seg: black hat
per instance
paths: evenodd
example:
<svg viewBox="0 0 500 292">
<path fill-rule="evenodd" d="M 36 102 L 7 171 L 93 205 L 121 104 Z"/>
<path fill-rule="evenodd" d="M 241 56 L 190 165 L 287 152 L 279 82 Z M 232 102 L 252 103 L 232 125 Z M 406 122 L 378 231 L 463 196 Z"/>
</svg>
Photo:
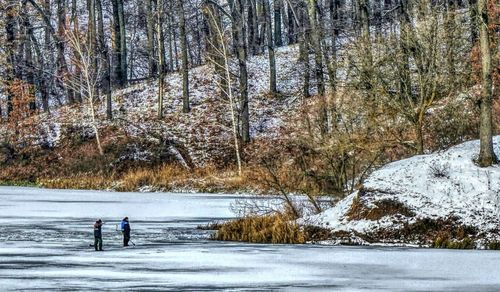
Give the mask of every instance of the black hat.
<svg viewBox="0 0 500 292">
<path fill-rule="evenodd" d="M 95 222 L 103 222 L 101 221 L 103 220 L 99 219 Z"/>
</svg>

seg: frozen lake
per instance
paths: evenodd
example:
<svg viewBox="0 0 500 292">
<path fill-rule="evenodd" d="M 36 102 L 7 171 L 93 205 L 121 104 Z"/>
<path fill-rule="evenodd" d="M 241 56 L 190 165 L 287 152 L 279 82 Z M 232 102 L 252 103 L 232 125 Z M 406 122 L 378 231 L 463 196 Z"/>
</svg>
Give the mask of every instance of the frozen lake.
<svg viewBox="0 0 500 292">
<path fill-rule="evenodd" d="M 234 217 L 228 206 L 240 196 L 119 193 L 80 191 L 61 191 L 20 188 L 0 187 L 0 286 L 2 291 L 23 290 L 65 291 L 128 290 L 176 291 L 183 290 L 283 290 L 368 291 L 500 291 L 500 252 L 488 251 L 465 251 L 389 248 L 335 247 L 308 245 L 261 245 L 207 241 L 210 232 L 195 229 L 197 225 Z M 124 216 L 130 217 L 133 240 L 137 246 L 123 249 L 120 245 L 120 235 L 115 226 Z M 99 217 L 107 223 L 103 228 L 104 252 L 95 252 L 89 245 L 93 240 L 92 223 Z"/>
</svg>

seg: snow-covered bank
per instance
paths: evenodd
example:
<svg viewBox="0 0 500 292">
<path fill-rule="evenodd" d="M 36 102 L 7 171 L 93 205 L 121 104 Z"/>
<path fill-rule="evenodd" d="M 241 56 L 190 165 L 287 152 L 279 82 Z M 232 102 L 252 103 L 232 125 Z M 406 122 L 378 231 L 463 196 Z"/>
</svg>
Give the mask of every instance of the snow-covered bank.
<svg viewBox="0 0 500 292">
<path fill-rule="evenodd" d="M 470 141 L 451 148 L 445 151 L 427 155 L 418 156 L 388 164 L 371 175 L 360 189 L 339 202 L 335 207 L 307 220 L 318 226 L 330 228 L 336 233 L 347 237 L 351 236 L 368 237 L 369 241 L 378 242 L 382 241 L 403 243 L 432 244 L 435 239 L 428 236 L 449 236 L 448 240 L 459 240 L 471 236 L 476 240 L 476 247 L 481 247 L 491 242 L 500 240 L 500 166 L 480 168 L 473 162 L 479 152 L 479 141 Z M 500 135 L 494 138 L 495 153 L 500 157 Z M 448 225 L 447 229 L 451 234 L 439 234 L 444 231 L 443 226 L 424 226 L 427 225 Z"/>
</svg>

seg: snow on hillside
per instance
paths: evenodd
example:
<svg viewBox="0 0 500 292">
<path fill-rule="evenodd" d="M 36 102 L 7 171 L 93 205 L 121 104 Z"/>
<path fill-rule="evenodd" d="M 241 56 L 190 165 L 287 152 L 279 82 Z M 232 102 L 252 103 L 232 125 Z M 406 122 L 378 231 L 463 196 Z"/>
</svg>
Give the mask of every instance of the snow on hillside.
<svg viewBox="0 0 500 292">
<path fill-rule="evenodd" d="M 397 229 L 406 224 L 410 224 L 425 218 L 435 219 L 456 218 L 462 224 L 475 227 L 487 237 L 498 239 L 498 229 L 500 225 L 500 166 L 480 168 L 473 162 L 479 152 L 479 141 L 469 141 L 444 151 L 428 155 L 417 156 L 389 164 L 374 172 L 365 182 L 362 189 L 350 195 L 341 201 L 337 205 L 314 217 L 307 219 L 315 224 L 338 231 L 343 231 L 366 234 L 385 228 Z M 360 201 L 369 208 L 376 208 L 376 202 L 392 200 L 402 203 L 412 212 L 414 216 L 405 216 L 401 214 L 391 214 L 375 220 L 363 219 L 352 219 L 349 212 L 355 203 Z M 494 141 L 494 148 L 496 153 L 500 158 L 500 136 L 495 136 Z"/>
<path fill-rule="evenodd" d="M 211 64 L 190 69 L 190 99 L 192 111 L 188 114 L 182 113 L 182 77 L 180 73 L 173 73 L 165 75 L 164 120 L 157 120 L 157 96 L 158 92 L 157 81 L 153 80 L 131 85 L 126 88 L 113 92 L 113 108 L 114 122 L 106 121 L 105 102 L 97 103 L 98 127 L 115 126 L 125 132 L 127 137 L 154 140 L 161 136 L 166 140 L 173 141 L 190 155 L 189 160 L 196 165 L 209 164 L 214 157 L 232 156 L 234 151 L 231 139 L 231 126 L 228 101 L 222 99 L 217 83 L 217 78 Z M 298 109 L 302 82 L 298 50 L 296 45 L 277 49 L 276 53 L 278 88 L 280 95 L 274 98 L 269 95 L 269 64 L 267 54 L 251 57 L 248 61 L 249 85 L 249 101 L 251 133 L 254 138 L 274 136 L 285 118 Z M 65 106 L 53 109 L 50 114 L 42 114 L 31 118 L 35 121 L 27 121 L 31 128 L 29 138 L 45 145 L 58 146 L 63 134 L 64 128 L 75 127 L 92 136 L 91 120 L 88 103 L 86 100 L 82 105 Z M 0 127 L 0 134 L 6 134 L 8 129 Z M 237 64 L 234 59 L 233 71 L 237 73 Z M 27 137 L 21 136 L 17 139 L 27 139 Z M 237 82 L 234 89 L 237 91 Z"/>
</svg>

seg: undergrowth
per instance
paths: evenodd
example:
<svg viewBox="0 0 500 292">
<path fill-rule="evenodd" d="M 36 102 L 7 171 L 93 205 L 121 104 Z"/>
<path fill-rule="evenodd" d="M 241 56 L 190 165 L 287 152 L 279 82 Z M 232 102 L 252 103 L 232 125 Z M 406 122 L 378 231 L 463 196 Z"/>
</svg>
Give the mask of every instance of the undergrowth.
<svg viewBox="0 0 500 292">
<path fill-rule="evenodd" d="M 212 237 L 213 240 L 246 242 L 255 243 L 288 244 L 303 244 L 307 242 L 315 242 L 325 240 L 331 238 L 331 230 L 315 226 L 302 226 L 296 223 L 292 216 L 284 214 L 276 213 L 276 214 L 260 216 L 249 216 L 225 222 L 211 227 L 216 228 L 217 232 Z"/>
<path fill-rule="evenodd" d="M 213 236 L 213 239 L 225 241 L 235 241 L 255 243 L 290 244 L 302 244 L 306 242 L 306 234 L 302 228 L 292 220 L 286 216 L 274 215 L 268 215 L 266 216 L 251 216 L 238 219 L 224 223 Z"/>
<path fill-rule="evenodd" d="M 371 220 L 379 220 L 384 217 L 398 214 L 407 217 L 411 217 L 415 216 L 414 212 L 410 210 L 407 206 L 400 202 L 395 200 L 385 199 L 380 200 L 373 203 L 376 206 L 370 207 L 366 206 L 363 201 L 360 197 L 356 197 L 353 201 L 351 207 L 347 213 L 349 220 L 360 220 L 364 219 Z"/>
</svg>

